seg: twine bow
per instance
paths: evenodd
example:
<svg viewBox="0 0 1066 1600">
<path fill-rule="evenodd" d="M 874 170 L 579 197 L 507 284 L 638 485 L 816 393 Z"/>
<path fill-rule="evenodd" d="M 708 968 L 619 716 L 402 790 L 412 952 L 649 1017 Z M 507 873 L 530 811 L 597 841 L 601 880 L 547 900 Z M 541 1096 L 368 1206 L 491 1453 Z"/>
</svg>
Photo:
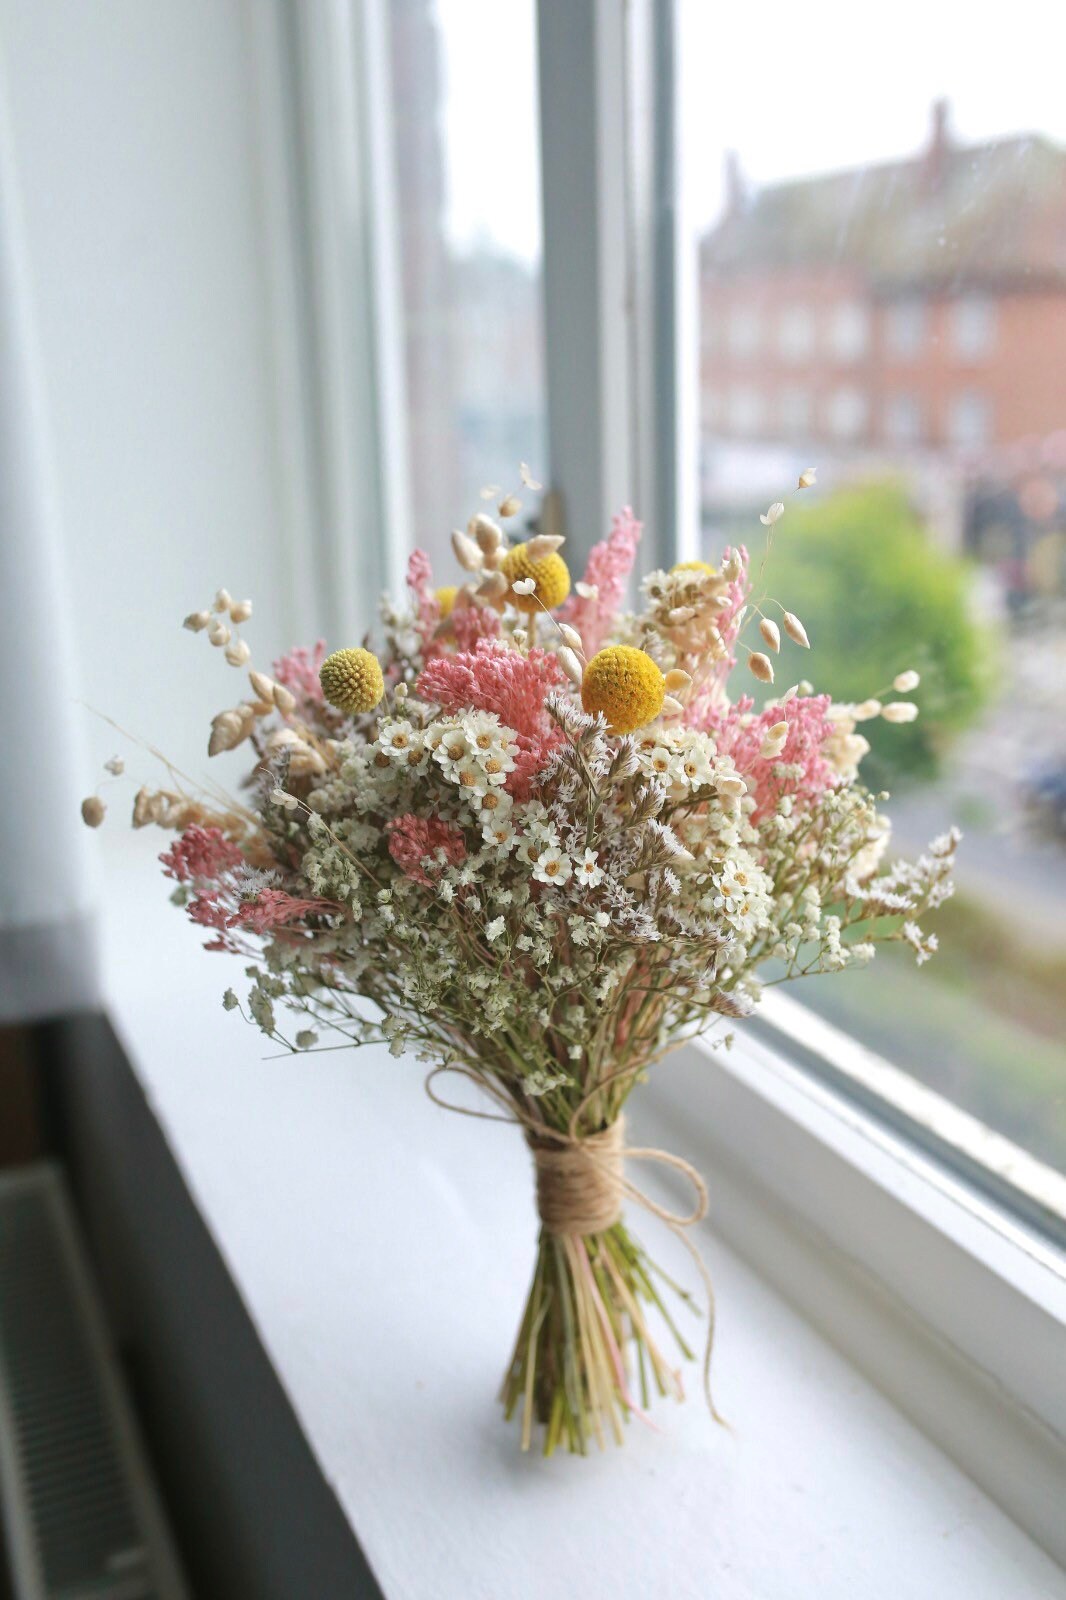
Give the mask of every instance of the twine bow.
<svg viewBox="0 0 1066 1600">
<path fill-rule="evenodd" d="M 572 1114 L 567 1132 L 551 1128 L 524 1113 L 491 1082 L 462 1063 L 448 1062 L 431 1069 L 424 1084 L 429 1098 L 443 1109 L 463 1115 L 522 1127 L 538 1167 L 538 1209 L 545 1227 L 552 1232 L 585 1234 L 604 1230 L 618 1220 L 617 1195 L 619 1191 L 666 1225 L 686 1248 L 700 1276 L 706 1296 L 708 1320 L 702 1368 L 703 1388 L 708 1408 L 715 1421 L 728 1427 L 713 1401 L 710 1378 L 716 1319 L 716 1301 L 709 1270 L 686 1230 L 706 1218 L 709 1194 L 703 1177 L 693 1165 L 680 1156 L 660 1148 L 628 1146 L 624 1142 L 624 1116 L 620 1115 L 605 1131 L 581 1136 L 576 1127 L 588 1101 L 604 1086 L 600 1084 L 580 1101 Z M 642 1160 L 668 1167 L 681 1174 L 690 1184 L 696 1198 L 690 1213 L 675 1212 L 657 1202 L 624 1176 L 622 1160 Z M 434 1080 L 448 1071 L 468 1078 L 503 1107 L 502 1114 L 460 1106 L 441 1098 L 433 1089 Z M 597 1174 L 590 1185 L 589 1173 Z"/>
</svg>

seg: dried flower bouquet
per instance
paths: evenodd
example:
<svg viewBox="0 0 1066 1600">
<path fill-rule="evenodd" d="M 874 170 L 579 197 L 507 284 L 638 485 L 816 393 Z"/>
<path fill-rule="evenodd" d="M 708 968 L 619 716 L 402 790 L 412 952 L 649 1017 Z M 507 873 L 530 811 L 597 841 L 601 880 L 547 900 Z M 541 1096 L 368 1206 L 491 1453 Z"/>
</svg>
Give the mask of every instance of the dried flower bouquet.
<svg viewBox="0 0 1066 1600">
<path fill-rule="evenodd" d="M 911 700 L 837 705 L 802 681 L 757 709 L 733 671 L 771 685 L 781 650 L 809 647 L 802 622 L 768 597 L 743 548 L 645 576 L 636 612 L 623 605 L 641 529 L 625 510 L 574 586 L 554 536 L 510 544 L 498 521 L 482 513 L 452 539 L 464 585 L 434 589 L 427 557 L 411 556 L 407 606 L 383 605 L 384 649 L 296 649 L 267 672 L 249 671 L 251 694 L 213 719 L 208 752 L 249 749 L 248 804 L 173 789 L 139 791 L 132 819 L 179 832 L 162 859 L 177 901 L 210 936 L 206 948 L 243 954 L 251 984 L 243 1003 L 231 989 L 223 999 L 287 1049 L 315 1050 L 325 1033 L 354 1046 L 378 1041 L 429 1064 L 432 1093 L 443 1071 L 465 1074 L 493 1098 L 487 1112 L 520 1124 L 534 1160 L 541 1225 L 533 1279 L 501 1395 L 528 1448 L 539 1424 L 545 1452 L 605 1442 L 657 1392 L 681 1396 L 681 1378 L 653 1328 L 660 1322 L 683 1357 L 692 1353 L 669 1304 L 681 1291 L 656 1268 L 621 1216 L 627 1193 L 679 1229 L 702 1214 L 702 1184 L 692 1217 L 671 1218 L 634 1189 L 624 1174 L 623 1105 L 653 1063 L 681 1042 L 753 1009 L 767 963 L 774 982 L 869 962 L 880 939 L 906 940 L 923 962 L 936 946 L 917 919 L 948 896 L 956 833 L 945 835 L 916 863 L 882 867 L 889 827 L 859 779 L 863 718 L 911 719 Z M 240 669 L 251 657 L 239 630 L 252 608 L 220 590 L 212 606 L 185 619 Z M 776 502 L 763 517 L 768 551 L 784 506 Z M 92 795 L 82 809 L 91 826 L 103 819 L 103 802 Z M 500 522 L 519 513 L 517 493 L 499 502 Z M 903 671 L 893 688 L 908 694 L 918 677 Z"/>
</svg>

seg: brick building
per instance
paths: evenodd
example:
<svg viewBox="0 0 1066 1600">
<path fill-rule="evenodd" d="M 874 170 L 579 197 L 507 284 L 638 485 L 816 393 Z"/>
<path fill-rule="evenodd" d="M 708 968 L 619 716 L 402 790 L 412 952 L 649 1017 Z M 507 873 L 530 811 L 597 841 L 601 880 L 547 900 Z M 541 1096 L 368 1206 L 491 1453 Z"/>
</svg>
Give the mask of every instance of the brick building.
<svg viewBox="0 0 1066 1600">
<path fill-rule="evenodd" d="M 1066 427 L 1066 150 L 1041 137 L 1014 137 L 964 148 L 950 138 L 945 102 L 936 103 L 927 148 L 913 159 L 843 171 L 748 191 L 731 158 L 726 211 L 700 245 L 702 431 L 708 439 L 819 446 L 825 451 L 904 456 L 911 452 L 971 460 L 998 446 L 1047 438 Z"/>
</svg>

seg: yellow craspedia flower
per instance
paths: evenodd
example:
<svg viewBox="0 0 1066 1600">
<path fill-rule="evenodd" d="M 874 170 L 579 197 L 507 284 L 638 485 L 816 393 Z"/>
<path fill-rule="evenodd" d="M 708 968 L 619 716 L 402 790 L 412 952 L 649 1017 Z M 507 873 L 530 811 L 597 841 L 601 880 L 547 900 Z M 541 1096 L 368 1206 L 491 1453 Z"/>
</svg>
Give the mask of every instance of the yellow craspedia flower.
<svg viewBox="0 0 1066 1600">
<path fill-rule="evenodd" d="M 435 589 L 434 594 L 440 610 L 440 615 L 442 619 L 448 618 L 453 610 L 458 591 L 458 586 L 443 586 Z"/>
<path fill-rule="evenodd" d="M 712 565 L 701 560 L 691 560 L 675 564 L 671 569 L 671 573 L 690 571 L 702 573 L 713 576 L 717 576 L 717 569 Z"/>
<path fill-rule="evenodd" d="M 348 648 L 332 653 L 324 662 L 320 670 L 320 681 L 326 700 L 340 710 L 353 714 L 369 711 L 380 702 L 384 693 L 384 681 L 380 663 L 374 654 L 364 648 Z"/>
<path fill-rule="evenodd" d="M 665 691 L 665 678 L 659 667 L 646 652 L 632 646 L 610 646 L 597 653 L 588 664 L 583 675 L 581 692 L 584 710 L 592 715 L 602 711 L 614 733 L 627 733 L 639 729 L 655 719 L 661 713 Z"/>
<path fill-rule="evenodd" d="M 536 585 L 535 593 L 527 595 L 515 595 L 512 590 L 507 597 L 517 610 L 527 613 L 539 612 L 541 604 L 550 611 L 562 604 L 569 594 L 571 585 L 569 569 L 563 559 L 555 552 L 536 560 L 530 557 L 527 544 L 522 543 L 507 551 L 501 562 L 501 568 L 509 587 L 515 582 L 525 579 L 533 579 Z"/>
</svg>

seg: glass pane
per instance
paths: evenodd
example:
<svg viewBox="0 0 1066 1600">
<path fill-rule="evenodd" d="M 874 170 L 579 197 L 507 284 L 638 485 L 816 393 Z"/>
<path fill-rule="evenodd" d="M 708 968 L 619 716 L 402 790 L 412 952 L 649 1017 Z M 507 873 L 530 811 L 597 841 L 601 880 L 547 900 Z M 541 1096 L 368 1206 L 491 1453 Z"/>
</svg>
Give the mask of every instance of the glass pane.
<svg viewBox="0 0 1066 1600">
<path fill-rule="evenodd" d="M 815 645 L 809 657 L 783 646 L 783 683 L 807 676 L 840 701 L 874 697 L 905 668 L 922 673 L 917 723 L 863 725 L 872 747 L 862 769 L 871 789 L 889 788 L 896 844 L 911 855 L 954 819 L 964 828 L 955 898 L 936 918 L 941 953 L 919 972 L 901 947 L 887 947 L 870 970 L 811 979 L 788 990 L 1048 1163 L 1066 1170 L 1066 388 L 1066 113 L 1054 51 L 1038 48 L 1049 18 L 1042 0 L 1021 0 L 1007 12 L 968 11 L 962 39 L 956 13 L 913 3 L 896 8 L 871 57 L 864 21 L 842 0 L 775 10 L 769 31 L 764 12 L 682 0 L 682 190 L 699 262 L 701 544 L 710 561 L 732 539 L 756 545 L 759 511 L 780 495 L 789 505 L 776 537 L 770 590 L 802 618 Z M 817 464 L 819 488 L 799 497 L 787 492 L 807 465 Z"/>
<path fill-rule="evenodd" d="M 540 208 L 534 0 L 499 0 L 490 7 L 463 0 L 389 0 L 393 92 L 393 122 L 405 324 L 407 398 L 414 541 L 429 552 L 441 581 L 453 581 L 449 534 L 483 504 L 478 491 L 491 483 L 515 489 L 519 461 L 528 461 L 542 481 L 547 473 L 542 337 Z"/>
</svg>

